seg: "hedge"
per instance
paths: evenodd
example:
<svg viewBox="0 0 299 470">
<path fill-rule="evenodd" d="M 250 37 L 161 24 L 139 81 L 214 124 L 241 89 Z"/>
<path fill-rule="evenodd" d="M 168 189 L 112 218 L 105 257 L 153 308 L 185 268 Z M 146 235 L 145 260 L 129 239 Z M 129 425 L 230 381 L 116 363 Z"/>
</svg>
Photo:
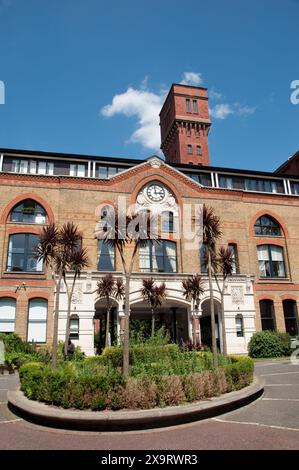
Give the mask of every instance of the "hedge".
<svg viewBox="0 0 299 470">
<path fill-rule="evenodd" d="M 94 410 L 113 409 L 142 409 L 175 405 L 193 401 L 206 399 L 234 390 L 238 390 L 252 382 L 254 365 L 252 359 L 245 357 L 237 357 L 231 356 L 230 363 L 213 370 L 204 370 L 187 374 L 163 375 L 158 373 L 147 376 L 130 377 L 125 380 L 118 369 L 104 364 L 102 360 L 92 358 L 79 362 L 67 362 L 54 369 L 41 362 L 28 363 L 21 366 L 20 371 L 21 389 L 28 398 L 65 408 L 90 409 Z"/>
<path fill-rule="evenodd" d="M 248 347 L 249 355 L 253 358 L 265 358 L 287 356 L 291 355 L 291 338 L 289 334 L 285 333 L 267 330 L 254 333 L 249 342 Z"/>
</svg>

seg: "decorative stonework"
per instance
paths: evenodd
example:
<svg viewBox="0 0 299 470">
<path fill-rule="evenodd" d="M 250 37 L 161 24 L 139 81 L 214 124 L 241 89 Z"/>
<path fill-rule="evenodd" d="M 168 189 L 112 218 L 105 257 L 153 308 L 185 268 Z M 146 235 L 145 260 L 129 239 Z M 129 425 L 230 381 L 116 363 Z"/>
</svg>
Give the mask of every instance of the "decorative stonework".
<svg viewBox="0 0 299 470">
<path fill-rule="evenodd" d="M 164 211 L 169 211 L 173 212 L 174 216 L 178 216 L 178 205 L 175 198 L 174 194 L 165 185 L 158 181 L 157 182 L 157 185 L 163 187 L 164 192 L 164 196 L 162 200 L 155 202 L 151 201 L 148 195 L 147 191 L 148 187 L 156 183 L 156 181 L 153 180 L 142 188 L 138 194 L 136 201 L 138 210 L 146 209 L 150 210 L 154 213 L 160 214 Z"/>
<path fill-rule="evenodd" d="M 243 286 L 233 286 L 231 287 L 231 291 L 232 303 L 235 304 L 243 304 L 244 302 L 244 291 Z"/>
<path fill-rule="evenodd" d="M 82 303 L 82 299 L 83 293 L 82 286 L 81 284 L 76 286 L 72 297 L 72 304 L 80 304 Z"/>
<path fill-rule="evenodd" d="M 151 166 L 151 167 L 156 168 L 160 168 L 160 167 L 162 163 L 158 158 L 154 157 L 153 157 L 148 160 L 148 161 Z"/>
</svg>

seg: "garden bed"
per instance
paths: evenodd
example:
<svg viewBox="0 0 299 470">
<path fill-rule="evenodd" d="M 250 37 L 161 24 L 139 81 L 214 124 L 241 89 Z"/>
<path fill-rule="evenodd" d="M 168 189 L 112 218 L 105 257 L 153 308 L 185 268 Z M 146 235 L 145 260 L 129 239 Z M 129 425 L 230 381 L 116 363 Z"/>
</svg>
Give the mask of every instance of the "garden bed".
<svg viewBox="0 0 299 470">
<path fill-rule="evenodd" d="M 181 352 L 176 345 L 168 345 L 160 347 L 131 348 L 130 355 L 130 376 L 125 379 L 121 373 L 121 348 L 109 348 L 100 356 L 76 361 L 62 362 L 57 369 L 52 369 L 50 365 L 40 362 L 33 362 L 22 365 L 20 371 L 21 389 L 26 397 L 30 399 L 65 408 L 98 410 L 147 409 L 158 407 L 174 406 L 201 400 L 205 400 L 229 392 L 240 389 L 250 384 L 253 378 L 254 363 L 250 358 L 233 356 L 227 357 L 219 356 L 220 367 L 213 370 L 211 353 L 189 352 Z"/>
</svg>

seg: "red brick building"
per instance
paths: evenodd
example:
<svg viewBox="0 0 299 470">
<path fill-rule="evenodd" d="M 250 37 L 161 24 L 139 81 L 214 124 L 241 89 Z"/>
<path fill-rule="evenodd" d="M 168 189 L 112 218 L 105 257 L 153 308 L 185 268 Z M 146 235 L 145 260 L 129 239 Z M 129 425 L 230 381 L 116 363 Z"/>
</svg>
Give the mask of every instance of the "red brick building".
<svg viewBox="0 0 299 470">
<path fill-rule="evenodd" d="M 161 145 L 166 161 L 155 156 L 142 160 L 5 149 L 0 149 L 0 331 L 15 331 L 25 339 L 51 345 L 53 329 L 54 288 L 50 273 L 34 258 L 34 251 L 41 228 L 53 221 L 59 225 L 72 220 L 83 234 L 83 245 L 88 250 L 90 265 L 78 281 L 72 303 L 71 337 L 88 355 L 93 353 L 94 324 L 100 324 L 105 314 L 104 304 L 94 293 L 97 280 L 106 272 L 114 272 L 116 276 L 122 276 L 119 256 L 95 237 L 95 228 L 101 215 L 99 208 L 105 205 L 118 205 L 120 196 L 127 206 L 134 203 L 141 209 L 156 206 L 161 216 L 162 240 L 158 247 L 149 245 L 140 251 L 135 263 L 130 295 L 131 319 L 150 318 L 150 312 L 140 293 L 142 278 L 151 276 L 166 283 L 167 299 L 157 314 L 160 322 L 166 325 L 174 341 L 185 341 L 196 337 L 206 344 L 210 343 L 210 323 L 208 290 L 203 296 L 198 308 L 182 296 L 181 282 L 191 274 L 199 272 L 206 278 L 206 269 L 202 261 L 200 246 L 189 247 L 186 239 L 176 236 L 186 225 L 183 216 L 186 207 L 206 203 L 221 217 L 223 234 L 220 245 L 230 245 L 235 255 L 235 272 L 225 285 L 225 324 L 229 352 L 246 353 L 249 339 L 255 330 L 272 329 L 298 334 L 299 264 L 298 252 L 299 242 L 299 194 L 298 153 L 272 173 L 210 166 L 208 136 L 211 124 L 208 109 L 208 91 L 204 88 L 173 84 L 160 113 Z M 112 316 L 111 338 L 122 334 L 123 304 L 115 301 Z M 66 318 L 66 294 L 62 292 L 60 309 L 59 334 L 63 340 Z M 214 292 L 217 315 L 217 334 L 221 348 L 220 294 L 215 283 Z"/>
</svg>

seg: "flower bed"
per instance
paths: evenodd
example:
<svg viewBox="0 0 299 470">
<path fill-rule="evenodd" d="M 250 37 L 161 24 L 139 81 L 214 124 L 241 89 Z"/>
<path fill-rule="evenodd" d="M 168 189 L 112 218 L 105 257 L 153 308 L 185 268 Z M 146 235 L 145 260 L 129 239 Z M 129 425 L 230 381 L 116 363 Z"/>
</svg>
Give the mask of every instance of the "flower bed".
<svg viewBox="0 0 299 470">
<path fill-rule="evenodd" d="M 144 409 L 176 405 L 205 399 L 245 387 L 250 384 L 253 378 L 254 363 L 251 358 L 231 356 L 227 358 L 220 356 L 220 367 L 216 369 L 211 369 L 211 354 L 194 352 L 188 353 L 181 353 L 176 345 L 167 345 L 161 354 L 161 361 L 158 360 L 157 351 L 140 351 L 139 357 L 136 351 L 131 351 L 130 355 L 131 359 L 130 376 L 125 380 L 121 374 L 120 365 L 115 363 L 116 357 L 120 357 L 121 348 L 111 348 L 101 356 L 85 359 L 78 362 L 74 361 L 61 363 L 57 369 L 52 369 L 50 365 L 40 362 L 33 362 L 22 365 L 20 369 L 21 388 L 27 398 L 66 408 L 101 410 L 106 409 Z"/>
</svg>

